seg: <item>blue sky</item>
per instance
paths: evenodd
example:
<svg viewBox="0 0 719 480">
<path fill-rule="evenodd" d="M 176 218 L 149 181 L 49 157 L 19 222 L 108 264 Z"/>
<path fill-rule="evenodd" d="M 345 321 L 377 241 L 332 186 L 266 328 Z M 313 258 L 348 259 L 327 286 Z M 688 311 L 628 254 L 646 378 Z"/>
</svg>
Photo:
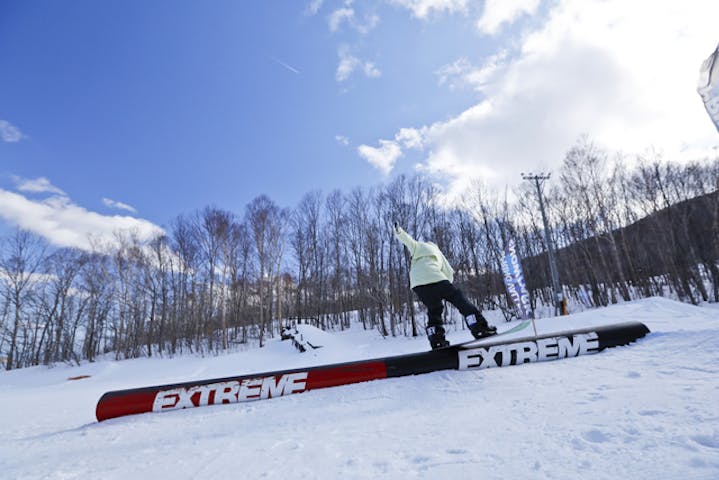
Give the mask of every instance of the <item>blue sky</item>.
<svg viewBox="0 0 719 480">
<path fill-rule="evenodd" d="M 0 5 L 0 217 L 5 228 L 17 225 L 37 232 L 56 244 L 83 246 L 86 234 L 104 235 L 117 226 L 132 226 L 151 233 L 177 216 L 211 204 L 241 213 L 247 201 L 264 193 L 283 206 L 294 206 L 307 191 L 377 185 L 400 173 L 421 171 L 445 187 L 448 196 L 461 197 L 473 178 L 501 188 L 532 166 L 553 169 L 580 133 L 588 133 L 609 147 L 631 152 L 658 145 L 665 151 L 697 156 L 717 145 L 717 138 L 694 89 L 699 66 L 719 39 L 708 18 L 719 18 L 714 2 L 667 2 L 648 17 L 643 7 L 619 2 L 519 0 L 515 2 L 456 0 L 129 1 L 125 2 L 4 0 Z"/>
</svg>

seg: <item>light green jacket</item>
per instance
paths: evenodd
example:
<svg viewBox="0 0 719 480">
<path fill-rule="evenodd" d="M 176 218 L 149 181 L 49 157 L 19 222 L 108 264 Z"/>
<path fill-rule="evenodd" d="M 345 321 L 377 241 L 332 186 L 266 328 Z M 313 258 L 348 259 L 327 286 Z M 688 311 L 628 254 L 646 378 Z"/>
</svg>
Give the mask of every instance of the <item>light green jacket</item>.
<svg viewBox="0 0 719 480">
<path fill-rule="evenodd" d="M 453 277 L 454 271 L 436 244 L 429 242 L 423 242 L 414 240 L 411 236 L 400 227 L 395 230 L 396 237 L 408 248 L 411 255 L 410 282 L 410 287 L 413 288 L 417 286 L 429 284 L 447 280 L 453 283 Z"/>
</svg>

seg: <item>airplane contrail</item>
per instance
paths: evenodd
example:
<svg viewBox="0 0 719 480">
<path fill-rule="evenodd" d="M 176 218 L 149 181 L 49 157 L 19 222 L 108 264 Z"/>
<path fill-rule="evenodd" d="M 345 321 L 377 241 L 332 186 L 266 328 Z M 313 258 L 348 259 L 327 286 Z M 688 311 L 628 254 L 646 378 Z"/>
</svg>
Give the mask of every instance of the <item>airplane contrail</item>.
<svg viewBox="0 0 719 480">
<path fill-rule="evenodd" d="M 284 62 L 274 57 L 271 57 L 271 59 L 288 70 L 296 74 L 300 74 L 301 72 L 295 68 Z"/>
</svg>

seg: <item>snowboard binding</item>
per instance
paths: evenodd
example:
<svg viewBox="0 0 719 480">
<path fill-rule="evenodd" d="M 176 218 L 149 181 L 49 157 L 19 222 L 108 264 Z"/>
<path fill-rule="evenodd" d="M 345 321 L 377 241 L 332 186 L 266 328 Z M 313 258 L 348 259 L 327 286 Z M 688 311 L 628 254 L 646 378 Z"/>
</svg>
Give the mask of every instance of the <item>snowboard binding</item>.
<svg viewBox="0 0 719 480">
<path fill-rule="evenodd" d="M 445 329 L 441 326 L 428 326 L 426 329 L 427 336 L 430 344 L 433 350 L 450 346 L 450 342 L 446 340 L 445 335 Z"/>
<path fill-rule="evenodd" d="M 497 332 L 496 327 L 489 325 L 484 317 L 480 313 L 468 315 L 464 318 L 466 325 L 475 339 L 485 338 L 496 334 Z"/>
</svg>

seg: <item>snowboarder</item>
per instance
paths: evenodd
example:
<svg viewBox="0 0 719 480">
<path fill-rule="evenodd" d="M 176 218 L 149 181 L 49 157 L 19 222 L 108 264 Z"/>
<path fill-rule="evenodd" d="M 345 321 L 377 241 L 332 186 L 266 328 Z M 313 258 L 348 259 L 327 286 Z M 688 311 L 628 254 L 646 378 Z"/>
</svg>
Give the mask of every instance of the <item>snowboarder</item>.
<svg viewBox="0 0 719 480">
<path fill-rule="evenodd" d="M 463 316 L 464 320 L 473 336 L 478 339 L 495 334 L 496 328 L 489 325 L 477 307 L 470 303 L 459 289 L 452 284 L 454 272 L 441 251 L 435 243 L 416 241 L 395 222 L 394 225 L 396 237 L 406 246 L 411 255 L 410 286 L 428 310 L 428 319 L 426 331 L 432 349 L 449 346 L 442 323 L 443 300 L 447 300 L 457 308 Z"/>
</svg>

